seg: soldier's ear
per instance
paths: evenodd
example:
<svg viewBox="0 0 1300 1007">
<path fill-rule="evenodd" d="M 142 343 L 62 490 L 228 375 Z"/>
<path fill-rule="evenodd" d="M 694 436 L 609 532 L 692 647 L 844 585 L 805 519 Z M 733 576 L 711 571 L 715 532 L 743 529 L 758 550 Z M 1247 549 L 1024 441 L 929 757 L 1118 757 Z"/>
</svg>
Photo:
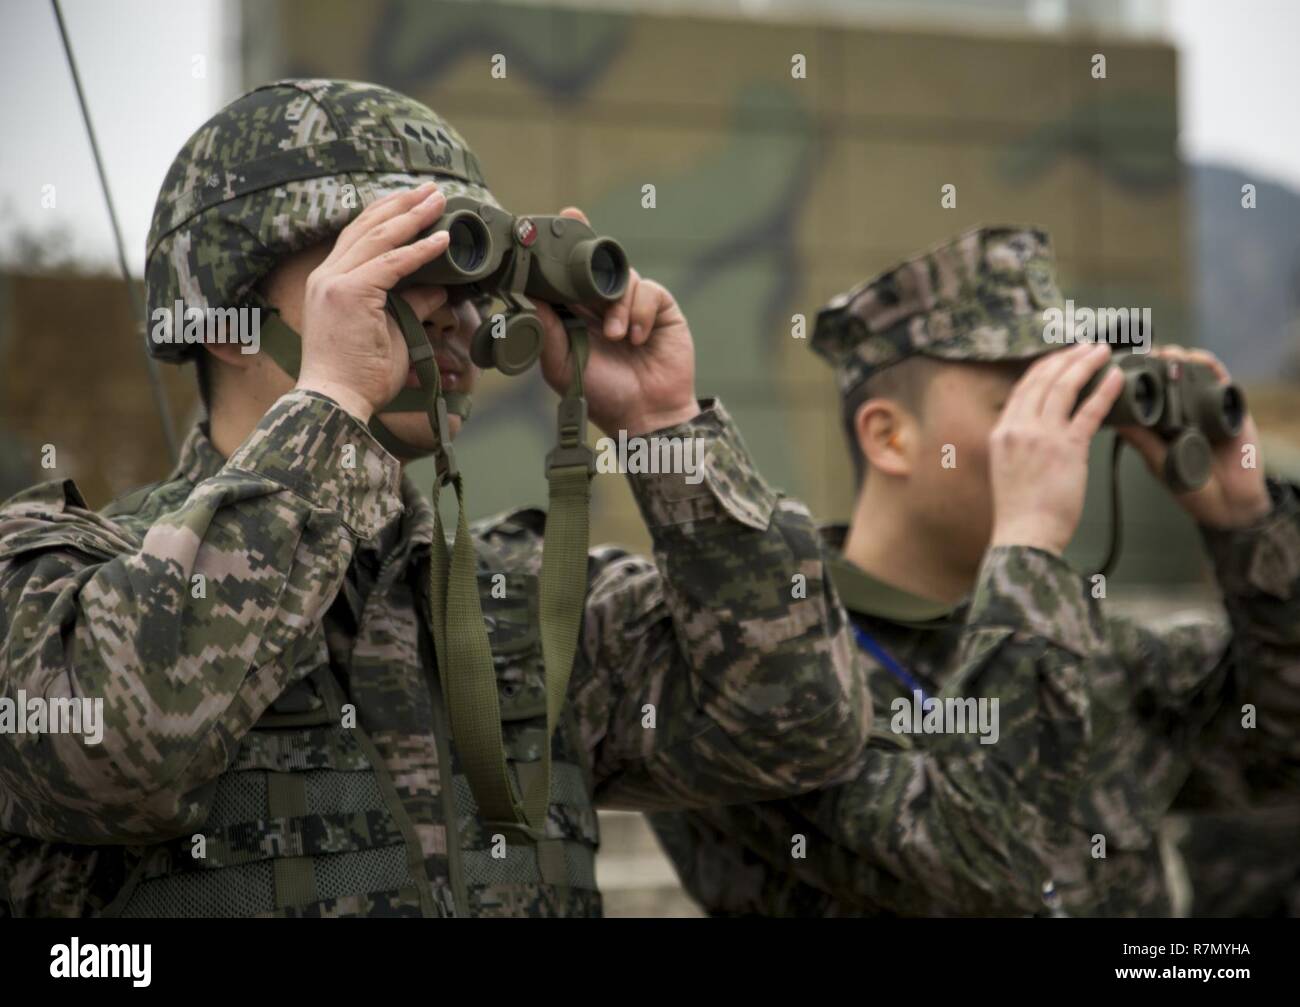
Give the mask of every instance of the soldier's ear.
<svg viewBox="0 0 1300 1007">
<path fill-rule="evenodd" d="M 899 403 L 887 398 L 872 398 L 863 403 L 857 410 L 854 427 L 860 449 L 866 461 L 868 470 L 894 476 L 905 476 L 910 474 L 912 466 L 911 456 L 916 437 L 913 423 L 909 414 Z"/>
</svg>

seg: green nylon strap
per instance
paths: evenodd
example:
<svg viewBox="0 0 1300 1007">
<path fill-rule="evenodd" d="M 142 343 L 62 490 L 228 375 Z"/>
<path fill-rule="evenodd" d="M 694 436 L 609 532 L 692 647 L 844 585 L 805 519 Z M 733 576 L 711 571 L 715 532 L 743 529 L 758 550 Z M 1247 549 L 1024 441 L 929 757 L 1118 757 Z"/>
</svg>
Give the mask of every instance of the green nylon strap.
<svg viewBox="0 0 1300 1007">
<path fill-rule="evenodd" d="M 467 522 L 463 483 L 449 439 L 439 373 L 426 332 L 404 300 L 390 292 L 386 305 L 397 321 L 421 386 L 432 429 L 441 444 L 440 473 L 432 488 L 433 528 L 430 563 L 431 623 L 436 654 L 448 706 L 452 734 L 481 814 L 486 819 L 527 826 L 542 819 L 528 813 L 532 805 L 519 806 L 506 767 L 496 678 L 478 591 L 476 559 Z M 443 481 L 452 483 L 457 503 L 457 529 L 449 557 L 439 503 Z"/>
<path fill-rule="evenodd" d="M 573 376 L 557 410 L 558 443 L 546 458 L 549 498 L 540 585 L 540 625 L 546 690 L 546 738 L 539 770 L 521 775 L 522 802 L 513 785 L 506 765 L 497 680 L 478 593 L 477 564 L 466 514 L 463 482 L 448 435 L 447 414 L 453 406 L 462 417 L 468 415 L 468 396 L 442 393 L 440 376 L 427 335 L 405 300 L 390 293 L 386 306 L 399 325 L 420 385 L 419 389 L 406 389 L 381 412 L 424 410 L 439 441 L 439 473 L 432 490 L 434 525 L 431 553 L 431 627 L 453 735 L 464 770 L 484 821 L 529 842 L 542 838 L 550 796 L 552 738 L 560 718 L 576 653 L 586 592 L 590 488 L 595 458 L 586 443 L 586 407 L 582 381 L 589 350 L 585 324 L 562 312 L 573 361 Z M 301 339 L 271 307 L 261 322 L 261 342 L 274 362 L 296 378 L 301 363 Z M 450 555 L 439 508 L 442 483 L 450 482 L 457 497 L 458 520 Z M 385 448 L 401 458 L 410 452 L 376 417 L 370 429 Z"/>
<path fill-rule="evenodd" d="M 573 363 L 573 378 L 557 409 L 558 446 L 548 455 L 546 471 L 549 489 L 540 586 L 540 628 L 546 677 L 547 721 L 548 738 L 559 721 L 576 652 L 585 597 L 590 527 L 589 516 L 590 480 L 594 470 L 594 457 L 586 442 L 586 404 L 583 395 L 583 374 L 588 355 L 586 324 L 569 316 L 564 317 Z M 549 758 L 549 744 L 544 750 L 544 758 Z"/>
<path fill-rule="evenodd" d="M 546 691 L 546 737 L 539 770 L 521 778 L 522 802 L 511 781 L 504 753 L 498 685 L 485 630 L 477 584 L 477 566 L 467 522 L 462 479 L 451 456 L 446 477 L 457 495 L 458 525 L 449 559 L 439 507 L 441 480 L 433 486 L 434 530 L 431 554 L 431 619 L 454 740 L 482 817 L 492 827 L 511 831 L 519 838 L 535 841 L 543 835 L 550 795 L 551 739 L 558 724 L 575 657 L 586 590 L 590 479 L 594 466 L 591 450 L 585 444 L 585 410 L 582 375 L 587 356 L 586 328 L 575 319 L 565 318 L 573 360 L 573 379 L 559 407 L 558 442 L 546 461 L 550 490 L 541 579 L 540 621 Z M 402 328 L 423 389 L 440 392 L 436 362 L 414 347 L 428 340 L 404 301 L 390 296 L 390 307 Z"/>
<path fill-rule="evenodd" d="M 298 907 L 309 905 L 317 901 L 317 891 L 311 858 L 306 856 L 280 857 L 273 860 L 273 872 L 276 908 Z M 304 776 L 299 773 L 267 773 L 267 808 L 270 818 L 300 818 L 308 813 Z"/>
</svg>

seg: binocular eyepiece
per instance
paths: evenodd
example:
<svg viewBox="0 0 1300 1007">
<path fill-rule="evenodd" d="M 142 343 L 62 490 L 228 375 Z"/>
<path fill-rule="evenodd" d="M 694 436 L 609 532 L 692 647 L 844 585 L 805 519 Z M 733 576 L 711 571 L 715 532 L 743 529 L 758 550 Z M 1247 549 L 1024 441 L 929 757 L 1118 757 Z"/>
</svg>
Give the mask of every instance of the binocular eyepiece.
<svg viewBox="0 0 1300 1007">
<path fill-rule="evenodd" d="M 445 255 L 447 272 L 461 278 L 463 282 L 471 282 L 480 276 L 485 265 L 490 260 L 492 249 L 491 234 L 481 217 L 472 210 L 462 209 L 444 215 L 424 237 L 445 229 L 449 234 L 449 245 Z"/>
<path fill-rule="evenodd" d="M 1213 371 L 1204 364 L 1138 356 L 1130 353 L 1121 355 L 1091 378 L 1080 394 L 1079 403 L 1089 396 L 1111 368 L 1119 368 L 1124 377 L 1124 388 L 1104 420 L 1103 426 L 1139 426 L 1153 429 L 1169 442 L 1164 477 L 1175 494 L 1199 489 L 1208 480 L 1212 464 L 1212 447 L 1239 435 L 1246 412 L 1244 393 L 1234 384 L 1221 384 Z"/>
<path fill-rule="evenodd" d="M 544 329 L 528 301 L 529 297 L 557 305 L 577 304 L 595 308 L 617 301 L 625 293 L 630 275 L 626 253 L 614 239 L 598 235 L 582 221 L 560 216 L 514 216 L 490 204 L 460 196 L 449 198 L 445 211 L 435 224 L 412 240 L 420 240 L 440 231 L 448 231 L 449 245 L 445 253 L 404 278 L 397 288 L 418 284 L 473 287 L 472 295 L 500 298 L 508 309 L 484 319 L 471 341 L 471 359 L 482 368 L 494 367 L 511 376 L 530 368 L 540 354 Z"/>
</svg>

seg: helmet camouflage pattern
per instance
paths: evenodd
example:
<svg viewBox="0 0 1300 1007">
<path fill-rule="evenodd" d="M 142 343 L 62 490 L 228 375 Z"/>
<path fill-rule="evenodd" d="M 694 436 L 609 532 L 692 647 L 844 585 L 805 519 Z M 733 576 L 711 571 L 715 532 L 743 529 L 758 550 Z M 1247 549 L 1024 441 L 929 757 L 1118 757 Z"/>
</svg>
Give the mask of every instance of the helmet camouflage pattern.
<svg viewBox="0 0 1300 1007">
<path fill-rule="evenodd" d="M 361 82 L 304 79 L 277 81 L 254 89 L 224 107 L 191 136 L 171 164 L 158 196 L 148 237 L 145 274 L 148 317 L 181 301 L 186 309 L 240 307 L 255 284 L 284 257 L 333 237 L 373 201 L 391 192 L 413 187 L 435 178 L 447 196 L 464 195 L 499 206 L 487 187 L 477 160 L 456 130 L 428 107 L 388 88 Z M 195 348 L 182 342 L 156 342 L 145 333 L 149 354 L 174 363 L 185 359 Z"/>
<path fill-rule="evenodd" d="M 972 229 L 901 264 L 834 298 L 818 314 L 810 346 L 834 366 L 842 395 L 849 395 L 877 372 L 914 354 L 954 361 L 1024 360 L 1060 348 L 1044 339 L 1047 308 L 1065 308 L 1057 283 L 1049 235 L 1033 226 L 992 226 Z"/>
</svg>

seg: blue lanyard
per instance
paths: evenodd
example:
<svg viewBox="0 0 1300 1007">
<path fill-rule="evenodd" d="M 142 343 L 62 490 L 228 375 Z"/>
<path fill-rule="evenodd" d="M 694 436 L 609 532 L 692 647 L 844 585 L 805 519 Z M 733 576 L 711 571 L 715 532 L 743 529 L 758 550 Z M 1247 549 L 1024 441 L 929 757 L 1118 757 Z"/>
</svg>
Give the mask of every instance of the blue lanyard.
<svg viewBox="0 0 1300 1007">
<path fill-rule="evenodd" d="M 929 697 L 924 687 L 891 656 L 881 645 L 856 623 L 851 623 L 857 641 L 860 647 L 869 654 L 903 685 L 913 692 L 919 692 L 924 703 Z"/>
</svg>

